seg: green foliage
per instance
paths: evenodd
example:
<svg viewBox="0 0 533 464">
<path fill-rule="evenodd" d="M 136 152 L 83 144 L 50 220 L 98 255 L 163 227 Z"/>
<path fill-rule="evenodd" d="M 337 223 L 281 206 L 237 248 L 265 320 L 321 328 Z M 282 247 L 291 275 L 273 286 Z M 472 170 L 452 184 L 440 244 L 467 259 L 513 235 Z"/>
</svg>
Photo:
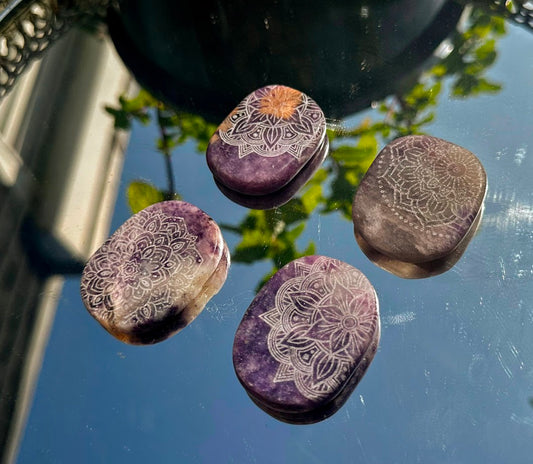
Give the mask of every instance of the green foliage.
<svg viewBox="0 0 533 464">
<path fill-rule="evenodd" d="M 158 151 L 164 151 L 166 148 L 171 150 L 189 140 L 196 141 L 196 148 L 199 153 L 205 153 L 209 140 L 215 131 L 216 126 L 207 122 L 200 116 L 182 112 L 178 112 L 167 107 L 159 108 L 158 115 L 158 124 L 160 128 L 161 137 L 157 142 Z"/>
<path fill-rule="evenodd" d="M 243 220 L 236 226 L 225 224 L 221 225 L 221 229 L 241 235 L 241 240 L 232 253 L 232 261 L 250 264 L 257 261 L 266 260 L 272 260 L 273 268 L 269 275 L 271 275 L 287 263 L 302 256 L 315 253 L 316 249 L 314 242 L 309 241 L 303 250 L 299 250 L 297 241 L 305 229 L 306 222 L 321 197 L 321 185 L 310 182 L 305 194 L 300 198 L 294 198 L 286 204 L 274 210 L 250 210 Z"/>
<path fill-rule="evenodd" d="M 232 253 L 232 261 L 249 264 L 266 259 L 272 263 L 272 269 L 260 282 L 260 286 L 280 268 L 296 258 L 317 252 L 314 242 L 300 243 L 308 220 L 312 214 L 340 213 L 346 220 L 351 220 L 352 199 L 361 179 L 377 154 L 379 147 L 396 137 L 424 132 L 435 117 L 435 109 L 444 88 L 449 88 L 452 97 L 464 98 L 501 91 L 501 85 L 490 80 L 486 75 L 487 70 L 497 59 L 497 40 L 506 33 L 504 18 L 489 15 L 480 8 L 473 8 L 468 26 L 463 32 L 455 32 L 450 38 L 450 53 L 428 70 L 422 73 L 407 91 L 390 97 L 378 105 L 379 120 L 373 121 L 367 118 L 355 127 L 343 131 L 327 130 L 331 146 L 330 155 L 323 165 L 295 198 L 277 209 L 268 211 L 250 210 L 238 225 L 227 224 L 221 225 L 225 231 L 237 234 L 242 238 Z M 174 193 L 171 159 L 173 149 L 189 140 L 195 141 L 197 150 L 203 154 L 216 127 L 208 123 L 199 116 L 177 111 L 152 97 L 147 91 L 142 90 L 132 99 L 120 97 L 118 107 L 107 107 L 106 111 L 115 118 L 115 128 L 129 129 L 134 121 L 145 125 L 154 119 L 161 133 L 155 146 L 164 156 L 167 169 L 168 188 L 164 192 L 145 182 L 135 181 L 128 187 L 128 201 L 133 212 L 166 198 L 171 198 Z"/>
<path fill-rule="evenodd" d="M 157 151 L 164 155 L 168 188 L 164 191 L 159 190 L 154 186 L 142 181 L 133 181 L 128 187 L 127 196 L 130 209 L 135 213 L 156 202 L 171 199 L 180 199 L 179 193 L 175 192 L 172 164 L 172 150 L 190 140 L 196 141 L 196 150 L 201 153 L 205 152 L 210 138 L 216 129 L 214 125 L 207 122 L 200 116 L 176 111 L 155 98 L 146 89 L 141 89 L 137 95 L 131 98 L 120 96 L 118 102 L 118 107 L 105 106 L 105 110 L 114 118 L 115 129 L 130 130 L 134 121 L 147 126 L 154 118 L 159 129 L 160 136 L 156 140 L 155 144 Z"/>
<path fill-rule="evenodd" d="M 397 136 L 422 133 L 427 125 L 433 121 L 435 117 L 434 109 L 437 105 L 443 87 L 442 83 L 446 80 L 450 83 L 452 97 L 461 98 L 473 97 L 478 95 L 495 93 L 501 90 L 501 85 L 488 79 L 485 75 L 488 68 L 495 62 L 497 55 L 496 45 L 498 39 L 506 33 L 504 18 L 489 15 L 480 8 L 474 8 L 471 13 L 468 28 L 463 32 L 455 32 L 449 39 L 451 52 L 430 69 L 420 75 L 418 81 L 404 94 L 395 96 L 387 102 L 381 103 L 380 110 L 385 116 L 385 123 L 389 125 L 390 134 Z M 381 131 L 386 139 L 389 135 Z"/>
<path fill-rule="evenodd" d="M 149 183 L 144 181 L 137 180 L 132 182 L 128 185 L 127 192 L 127 196 L 128 204 L 133 214 L 134 214 L 153 204 L 163 201 L 165 198 L 165 193 L 157 189 L 156 187 Z"/>
<path fill-rule="evenodd" d="M 160 137 L 156 141 L 156 146 L 159 152 L 167 153 L 189 140 L 195 141 L 197 151 L 201 153 L 205 152 L 209 139 L 216 130 L 216 126 L 206 121 L 200 116 L 176 110 L 153 97 L 147 90 L 141 89 L 137 95 L 131 98 L 119 96 L 118 107 L 105 106 L 105 110 L 115 119 L 115 128 L 129 130 L 134 120 L 145 126 L 155 118 L 160 131 Z"/>
<path fill-rule="evenodd" d="M 495 62 L 497 55 L 496 46 L 497 40 L 506 33 L 504 18 L 487 14 L 482 9 L 473 9 L 470 19 L 470 25 L 464 33 L 456 33 L 452 39 L 453 49 L 450 54 L 432 69 L 433 76 L 438 79 L 445 77 L 452 77 L 452 96 L 464 98 L 481 94 L 498 92 L 501 88 L 500 84 L 489 81 L 484 75 L 487 69 Z"/>
<path fill-rule="evenodd" d="M 119 106 L 117 107 L 106 106 L 105 109 L 109 114 L 115 118 L 115 128 L 118 129 L 129 130 L 133 121 L 137 121 L 146 126 L 150 121 L 150 109 L 158 106 L 158 102 L 150 93 L 143 89 L 142 88 L 135 97 L 129 99 L 124 96 L 119 96 Z"/>
</svg>

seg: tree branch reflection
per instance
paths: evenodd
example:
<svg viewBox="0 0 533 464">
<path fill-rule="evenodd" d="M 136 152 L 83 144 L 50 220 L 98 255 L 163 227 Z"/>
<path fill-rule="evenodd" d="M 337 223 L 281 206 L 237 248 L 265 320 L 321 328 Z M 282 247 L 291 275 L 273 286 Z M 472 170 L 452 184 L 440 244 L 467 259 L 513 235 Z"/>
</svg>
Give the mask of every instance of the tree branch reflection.
<svg viewBox="0 0 533 464">
<path fill-rule="evenodd" d="M 301 245 L 300 240 L 310 217 L 315 214 L 339 213 L 347 220 L 351 220 L 351 207 L 354 194 L 361 179 L 377 154 L 379 148 L 398 136 L 431 132 L 430 125 L 435 120 L 437 108 L 445 90 L 451 98 L 463 99 L 486 94 L 496 94 L 503 86 L 487 77 L 487 71 L 497 58 L 497 43 L 506 33 L 505 18 L 488 13 L 484 8 L 472 8 L 465 30 L 455 32 L 439 49 L 430 68 L 421 72 L 407 88 L 373 105 L 376 110 L 354 127 L 348 128 L 332 124 L 328 130 L 331 146 L 330 156 L 314 176 L 291 201 L 274 210 L 249 210 L 238 224 L 221 224 L 222 229 L 240 236 L 240 241 L 232 252 L 232 262 L 248 264 L 264 260 L 271 261 L 272 269 L 260 282 L 258 288 L 279 269 L 287 263 L 302 256 L 315 253 L 317 245 L 311 240 Z M 205 153 L 208 142 L 216 127 L 199 116 L 178 111 L 157 100 L 144 89 L 132 99 L 121 97 L 116 107 L 105 108 L 114 117 L 116 128 L 129 129 L 134 120 L 145 125 L 153 121 L 159 126 L 161 136 L 156 141 L 156 149 L 169 161 L 173 149 L 189 140 L 194 140 L 199 153 Z M 127 193 L 129 206 L 134 213 L 162 199 L 179 196 L 170 180 L 165 190 L 142 181 L 135 180 L 130 183 Z M 167 173 L 168 179 L 172 179 L 172 173 Z"/>
</svg>

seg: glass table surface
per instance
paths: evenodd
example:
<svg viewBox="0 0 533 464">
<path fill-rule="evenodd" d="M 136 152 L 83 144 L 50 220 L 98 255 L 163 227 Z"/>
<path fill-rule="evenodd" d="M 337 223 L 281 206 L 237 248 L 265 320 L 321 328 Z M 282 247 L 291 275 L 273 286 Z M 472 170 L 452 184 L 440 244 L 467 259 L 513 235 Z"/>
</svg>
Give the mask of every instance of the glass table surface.
<svg viewBox="0 0 533 464">
<path fill-rule="evenodd" d="M 438 1 L 423 2 L 425 14 L 417 11 L 416 2 L 309 2 L 271 2 L 267 14 L 257 6 L 260 33 L 233 49 L 243 32 L 233 27 L 231 15 L 246 15 L 236 2 L 207 2 L 204 17 L 192 6 L 176 30 L 194 16 L 187 45 L 160 12 L 142 32 L 143 1 L 113 13 L 110 36 L 100 28 L 73 28 L 33 61 L 0 103 L 1 160 L 0 288 L 0 378 L 2 417 L 0 455 L 5 463 L 329 463 L 530 463 L 533 455 L 533 164 L 533 29 L 496 6 Z M 380 305 L 381 339 L 373 362 L 345 405 L 329 419 L 310 425 L 290 425 L 274 419 L 253 404 L 236 377 L 232 362 L 232 342 L 243 314 L 268 276 L 286 263 L 308 253 L 338 258 L 361 270 L 375 287 Z M 192 324 L 170 339 L 147 347 L 123 344 L 104 331 L 84 308 L 79 291 L 82 265 L 101 243 L 136 211 L 149 204 L 178 196 L 206 211 L 220 226 L 233 258 L 226 282 Z M 403 279 L 376 266 L 361 251 L 355 238 L 350 208 L 359 180 L 380 150 L 395 137 L 414 133 L 429 134 L 465 147 L 479 158 L 487 172 L 488 188 L 479 229 L 459 261 L 450 270 L 425 279 Z M 204 158 L 207 142 L 219 123 L 246 94 L 267 83 L 285 83 L 308 93 L 324 108 L 332 150 L 319 171 L 288 204 L 269 210 L 250 210 L 231 201 L 219 191 Z M 293 54 L 290 43 L 291 21 L 312 47 Z M 282 8 L 300 8 L 305 19 L 321 17 L 324 24 L 302 31 L 298 11 L 283 17 Z M 135 62 L 133 45 L 123 38 L 133 30 L 144 57 Z M 256 68 L 237 74 L 245 57 Z M 207 25 L 225 22 L 234 28 L 210 30 Z M 527 2 L 506 2 L 508 9 L 530 6 Z M 344 8 L 358 20 L 342 22 Z M 154 37 L 153 26 L 159 24 L 161 37 Z M 224 47 L 214 47 L 218 32 Z M 255 43 L 267 37 L 268 47 Z"/>
</svg>

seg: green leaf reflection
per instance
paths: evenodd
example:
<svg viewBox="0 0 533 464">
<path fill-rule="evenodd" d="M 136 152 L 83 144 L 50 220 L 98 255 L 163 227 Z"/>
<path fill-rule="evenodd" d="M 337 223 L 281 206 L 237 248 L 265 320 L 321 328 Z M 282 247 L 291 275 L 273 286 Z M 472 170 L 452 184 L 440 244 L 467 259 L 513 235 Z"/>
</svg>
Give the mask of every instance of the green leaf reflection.
<svg viewBox="0 0 533 464">
<path fill-rule="evenodd" d="M 495 94 L 503 87 L 486 76 L 487 70 L 497 59 L 497 42 L 507 32 L 504 18 L 486 12 L 483 8 L 474 7 L 471 12 L 468 23 L 462 31 L 457 31 L 448 39 L 447 48 L 448 53 L 437 59 L 432 67 L 420 73 L 410 87 L 378 103 L 372 115 L 353 127 L 346 129 L 333 126 L 328 130 L 331 146 L 330 156 L 314 176 L 290 202 L 274 210 L 249 210 L 238 224 L 220 224 L 224 231 L 238 235 L 241 239 L 232 251 L 232 262 L 249 264 L 261 261 L 270 261 L 272 270 L 260 280 L 258 288 L 283 265 L 299 257 L 317 252 L 314 241 L 305 238 L 305 228 L 310 217 L 315 214 L 340 213 L 344 219 L 351 221 L 351 207 L 353 196 L 362 177 L 378 153 L 378 149 L 396 137 L 410 134 L 423 133 L 429 129 L 436 116 L 435 110 L 445 88 L 451 98 L 469 98 L 484 94 Z M 134 121 L 145 124 L 152 120 L 158 125 L 160 135 L 155 144 L 157 150 L 164 156 L 168 182 L 168 187 L 164 192 L 145 182 L 133 181 L 128 188 L 128 201 L 133 213 L 174 193 L 173 171 L 170 163 L 173 149 L 188 140 L 195 140 L 197 152 L 204 153 L 216 127 L 198 116 L 177 111 L 152 97 L 146 90 L 141 90 L 138 95 L 130 99 L 121 96 L 117 107 L 106 107 L 107 112 L 114 117 L 116 128 L 129 129 Z"/>
<path fill-rule="evenodd" d="M 165 194 L 150 183 L 144 181 L 136 180 L 129 183 L 127 190 L 127 196 L 128 204 L 133 214 L 135 214 L 140 211 L 153 204 L 163 201 L 165 198 Z"/>
</svg>

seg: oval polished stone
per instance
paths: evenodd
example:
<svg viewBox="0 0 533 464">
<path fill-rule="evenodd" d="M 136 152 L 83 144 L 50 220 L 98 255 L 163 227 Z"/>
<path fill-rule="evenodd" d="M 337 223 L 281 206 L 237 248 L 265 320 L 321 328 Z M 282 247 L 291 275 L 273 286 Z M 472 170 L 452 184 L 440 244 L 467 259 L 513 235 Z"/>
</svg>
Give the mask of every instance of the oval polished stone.
<svg viewBox="0 0 533 464">
<path fill-rule="evenodd" d="M 353 218 L 355 231 L 373 248 L 388 257 L 409 263 L 423 263 L 447 256 L 456 248 L 467 234 L 481 210 L 487 187 L 486 174 L 478 158 L 462 147 L 438 138 L 422 135 L 414 135 L 399 138 L 391 142 L 380 152 L 361 181 L 353 202 Z"/>
<path fill-rule="evenodd" d="M 152 205 L 131 217 L 95 252 L 86 265 L 81 278 L 81 294 L 83 302 L 91 315 L 110 333 L 123 342 L 135 344 L 149 344 L 161 341 L 176 333 L 190 323 L 202 310 L 211 297 L 219 291 L 226 279 L 230 261 L 229 252 L 219 228 L 213 219 L 197 207 L 182 201 L 167 201 Z"/>
<path fill-rule="evenodd" d="M 211 138 L 207 151 L 207 163 L 217 183 L 232 191 L 246 195 L 270 195 L 287 185 L 323 148 L 326 135 L 326 126 L 324 114 L 316 102 L 300 91 L 282 85 L 274 85 L 261 88 L 248 95 L 225 119 Z"/>
<path fill-rule="evenodd" d="M 329 141 L 326 136 L 323 142 L 323 146 L 289 183 L 277 191 L 270 194 L 262 195 L 246 195 L 227 188 L 215 180 L 216 184 L 219 189 L 227 198 L 240 205 L 248 208 L 265 210 L 279 207 L 290 201 L 313 175 L 323 163 L 329 152 Z"/>
<path fill-rule="evenodd" d="M 313 423 L 324 419 L 335 413 L 346 401 L 366 371 L 376 352 L 380 334 L 378 300 L 374 289 L 366 277 L 358 270 L 342 261 L 322 256 L 306 256 L 291 262 L 278 271 L 261 289 L 247 310 L 236 332 L 233 349 L 233 361 L 237 377 L 253 401 L 262 409 L 277 419 L 291 423 Z"/>
<path fill-rule="evenodd" d="M 363 239 L 359 233 L 355 229 L 355 238 L 360 248 L 370 261 L 371 261 L 377 266 L 399 277 L 407 279 L 420 279 L 427 278 L 441 274 L 448 271 L 457 263 L 464 253 L 469 244 L 478 231 L 483 214 L 483 209 L 475 219 L 471 227 L 465 236 L 454 250 L 446 256 L 429 261 L 418 263 L 410 263 L 391 258 L 379 252 L 373 248 Z"/>
</svg>

